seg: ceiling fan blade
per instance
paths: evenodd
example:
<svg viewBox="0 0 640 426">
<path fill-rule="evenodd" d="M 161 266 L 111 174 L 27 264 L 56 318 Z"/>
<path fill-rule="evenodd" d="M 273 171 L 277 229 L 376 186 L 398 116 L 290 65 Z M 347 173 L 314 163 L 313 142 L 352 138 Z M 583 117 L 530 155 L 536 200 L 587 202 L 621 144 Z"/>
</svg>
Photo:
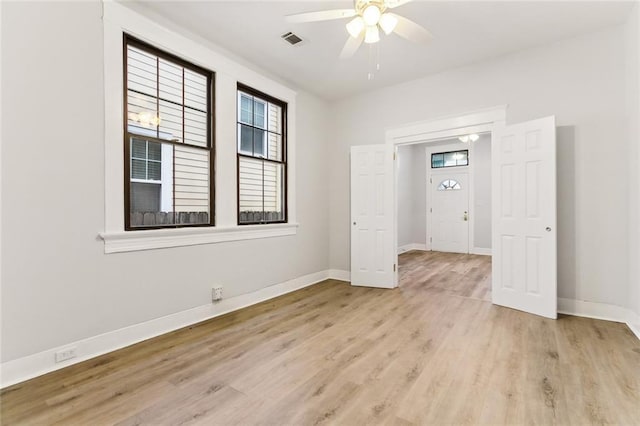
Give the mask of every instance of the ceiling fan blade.
<svg viewBox="0 0 640 426">
<path fill-rule="evenodd" d="M 363 42 L 364 38 L 363 33 L 359 37 L 355 38 L 349 36 L 341 52 L 340 57 L 342 59 L 346 59 L 352 57 L 356 52 Z"/>
<path fill-rule="evenodd" d="M 416 23 L 402 16 L 395 14 L 391 14 L 398 20 L 397 24 L 393 32 L 406 39 L 418 43 L 427 43 L 434 37 L 428 30 Z"/>
<path fill-rule="evenodd" d="M 403 5 L 413 0 L 385 0 L 385 6 L 386 4 L 387 8 L 392 9 Z"/>
<path fill-rule="evenodd" d="M 289 15 L 285 17 L 288 22 L 295 23 L 300 23 L 313 22 L 346 18 L 352 17 L 356 15 L 356 11 L 353 9 L 338 9 L 334 10 L 330 10 L 311 12 Z"/>
</svg>

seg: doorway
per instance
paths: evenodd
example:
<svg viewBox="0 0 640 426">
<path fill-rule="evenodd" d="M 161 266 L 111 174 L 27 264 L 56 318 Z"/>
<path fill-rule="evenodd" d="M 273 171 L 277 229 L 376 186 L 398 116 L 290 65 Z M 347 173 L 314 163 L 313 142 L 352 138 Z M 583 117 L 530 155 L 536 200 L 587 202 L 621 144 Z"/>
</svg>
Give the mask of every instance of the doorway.
<svg viewBox="0 0 640 426">
<path fill-rule="evenodd" d="M 483 132 L 492 132 L 491 179 L 492 300 L 496 304 L 555 319 L 557 315 L 556 214 L 556 137 L 555 116 L 550 116 L 516 124 L 506 125 L 506 107 L 502 106 L 420 123 L 412 123 L 388 129 L 385 136 L 386 148 L 382 149 L 377 145 L 362 145 L 351 147 L 351 187 L 352 213 L 351 266 L 352 284 L 388 288 L 398 287 L 398 204 L 396 150 L 403 146 Z M 369 261 L 375 257 L 375 261 L 369 262 L 386 276 L 374 284 L 364 274 L 362 282 L 354 283 L 354 279 L 365 265 L 364 260 Z M 386 223 L 358 232 L 357 214 L 367 219 L 377 217 L 391 218 L 391 236 Z M 378 158 L 375 163 L 380 170 L 375 179 L 366 178 L 374 172 L 373 164 L 362 160 L 363 156 Z M 375 245 L 363 244 L 374 231 L 380 244 Z M 372 193 L 372 197 L 353 197 L 362 190 Z M 365 164 L 371 164 L 359 174 L 353 171 Z M 391 175 L 394 182 L 389 188 L 387 177 Z"/>
</svg>

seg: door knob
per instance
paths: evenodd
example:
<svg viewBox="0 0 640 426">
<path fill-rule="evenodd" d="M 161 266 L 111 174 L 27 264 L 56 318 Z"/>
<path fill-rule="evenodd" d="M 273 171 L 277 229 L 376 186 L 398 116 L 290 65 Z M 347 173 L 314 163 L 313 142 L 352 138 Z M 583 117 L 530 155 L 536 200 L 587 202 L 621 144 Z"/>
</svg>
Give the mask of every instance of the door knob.
<svg viewBox="0 0 640 426">
<path fill-rule="evenodd" d="M 355 220 L 353 223 L 354 227 L 356 224 Z"/>
<path fill-rule="evenodd" d="M 548 233 L 549 231 L 550 233 L 551 229 L 550 227 L 546 227 L 545 229 Z"/>
</svg>

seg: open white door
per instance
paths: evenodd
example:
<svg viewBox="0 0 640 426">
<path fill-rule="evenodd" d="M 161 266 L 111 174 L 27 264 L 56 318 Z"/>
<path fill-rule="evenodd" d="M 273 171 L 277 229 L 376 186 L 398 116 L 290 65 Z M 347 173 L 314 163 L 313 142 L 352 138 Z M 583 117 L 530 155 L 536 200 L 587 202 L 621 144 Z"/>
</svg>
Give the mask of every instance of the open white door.
<svg viewBox="0 0 640 426">
<path fill-rule="evenodd" d="M 351 285 L 385 288 L 393 288 L 397 286 L 397 254 L 394 230 L 395 206 L 395 149 L 393 145 L 383 144 L 351 147 Z"/>
<path fill-rule="evenodd" d="M 492 144 L 492 171 L 493 225 L 492 292 L 493 303 L 554 319 L 557 317 L 556 213 L 556 155 L 555 116 L 509 126 L 498 126 L 494 130 Z"/>
</svg>

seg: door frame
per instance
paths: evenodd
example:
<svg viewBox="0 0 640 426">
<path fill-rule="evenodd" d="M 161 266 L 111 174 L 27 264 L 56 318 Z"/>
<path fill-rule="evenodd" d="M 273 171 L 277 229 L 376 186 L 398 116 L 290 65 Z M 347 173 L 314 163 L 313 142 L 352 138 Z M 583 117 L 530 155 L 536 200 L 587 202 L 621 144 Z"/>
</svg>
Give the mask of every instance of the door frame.
<svg viewBox="0 0 640 426">
<path fill-rule="evenodd" d="M 434 174 L 440 174 L 446 171 L 457 172 L 457 171 L 467 173 L 468 198 L 468 214 L 469 218 L 473 218 L 473 204 L 474 200 L 473 195 L 474 190 L 473 165 L 473 161 L 469 161 L 469 165 L 465 166 L 458 166 L 432 170 L 431 167 L 431 154 L 441 151 L 446 151 L 469 150 L 469 159 L 473 158 L 473 144 L 466 144 L 461 142 L 443 145 L 431 146 L 425 147 L 425 156 L 426 166 L 425 170 L 426 188 L 425 204 L 426 209 L 425 216 L 426 220 L 425 229 L 425 244 L 427 250 L 432 250 L 431 239 L 433 235 L 432 228 L 432 216 L 429 210 L 433 204 L 431 198 L 432 197 L 430 180 Z M 473 220 L 470 220 L 468 226 L 468 249 L 469 253 L 473 253 L 474 243 L 474 231 Z"/>
<path fill-rule="evenodd" d="M 398 146 L 428 143 L 435 143 L 444 139 L 449 139 L 472 133 L 491 133 L 491 141 L 493 145 L 493 130 L 496 125 L 506 125 L 506 117 L 507 105 L 499 105 L 494 107 L 486 108 L 459 114 L 451 115 L 423 121 L 410 123 L 387 128 L 385 132 L 385 143 L 393 145 L 397 154 Z M 398 199 L 394 196 L 394 213 L 395 217 L 393 229 L 395 244 L 397 249 L 398 225 L 397 221 L 398 215 Z M 397 166 L 394 175 L 394 193 L 398 193 L 398 173 Z M 398 264 L 397 258 L 398 254 L 395 249 L 396 264 Z M 492 234 L 496 231 L 492 228 Z"/>
</svg>

